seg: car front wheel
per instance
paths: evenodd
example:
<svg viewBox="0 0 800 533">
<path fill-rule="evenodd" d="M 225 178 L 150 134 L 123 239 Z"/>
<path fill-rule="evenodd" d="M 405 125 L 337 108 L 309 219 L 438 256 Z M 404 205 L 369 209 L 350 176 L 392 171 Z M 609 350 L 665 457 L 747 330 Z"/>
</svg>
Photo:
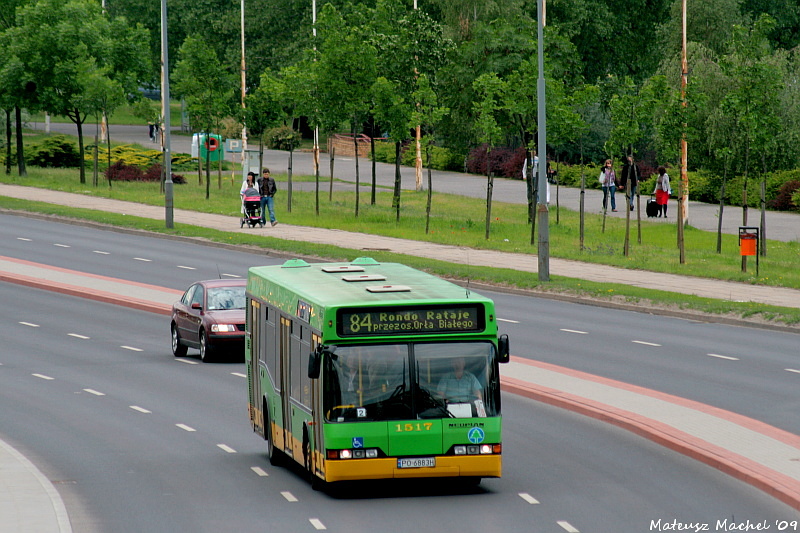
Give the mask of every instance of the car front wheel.
<svg viewBox="0 0 800 533">
<path fill-rule="evenodd" d="M 171 339 L 173 355 L 176 357 L 184 357 L 187 352 L 187 347 L 181 343 L 180 335 L 175 324 L 172 324 L 171 329 Z"/>
<path fill-rule="evenodd" d="M 207 335 L 205 330 L 201 330 L 199 335 L 200 339 L 200 358 L 203 362 L 207 363 L 212 361 L 213 355 L 213 348 L 209 343 Z"/>
</svg>

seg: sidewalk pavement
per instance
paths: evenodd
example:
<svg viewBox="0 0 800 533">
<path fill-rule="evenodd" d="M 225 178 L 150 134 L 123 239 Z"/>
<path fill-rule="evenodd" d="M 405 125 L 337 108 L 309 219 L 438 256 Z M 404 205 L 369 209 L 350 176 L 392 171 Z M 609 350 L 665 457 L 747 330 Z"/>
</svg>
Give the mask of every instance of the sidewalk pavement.
<svg viewBox="0 0 800 533">
<path fill-rule="evenodd" d="M 228 216 L 173 209 L 173 220 L 176 225 L 184 224 L 224 231 L 239 232 L 283 239 L 333 245 L 363 251 L 385 250 L 408 255 L 457 263 L 505 268 L 532 273 L 539 271 L 537 255 L 482 250 L 338 230 L 280 224 L 274 227 L 256 228 L 239 228 L 239 218 Z M 673 292 L 736 302 L 750 302 L 795 308 L 800 308 L 800 290 L 776 287 L 771 287 L 709 279 L 641 271 L 550 257 L 550 275 L 582 279 L 603 283 L 615 283 Z M 160 220 L 165 219 L 165 208 L 45 189 L 36 189 L 36 201 Z M 0 183 L 0 196 L 29 200 L 31 188 Z"/>
<path fill-rule="evenodd" d="M 800 437 L 749 418 L 699 403 L 564 368 L 514 357 L 511 363 L 502 367 L 503 389 L 610 422 L 712 466 L 758 488 L 800 511 Z M 173 214 L 175 223 L 296 240 L 335 245 L 367 252 L 378 249 L 433 259 L 537 272 L 537 256 L 476 250 L 371 235 L 282 224 L 272 228 L 240 229 L 237 218 L 175 209 Z M 181 295 L 179 291 L 9 258 L 0 256 L 0 281 L 19 283 L 168 315 L 171 304 Z M 70 526 L 62 514 L 63 504 L 51 483 L 9 445 L 0 445 L 0 511 L 10 504 L 16 512 L 0 514 L 0 532 L 70 532 Z M 800 291 L 656 273 L 636 271 L 551 258 L 550 274 L 611 283 L 622 283 L 661 290 L 669 286 L 671 291 L 725 300 L 749 301 L 800 308 Z M 37 190 L 38 201 L 163 220 L 164 208 L 48 190 Z M 0 196 L 28 199 L 30 188 L 0 184 Z"/>
<path fill-rule="evenodd" d="M 513 357 L 509 365 L 501 365 L 501 382 L 504 390 L 576 412 L 620 427 L 702 462 L 755 487 L 800 511 L 800 436 L 734 413 L 689 400 L 542 362 Z M 17 451 L 0 440 L 0 533 L 72 533 L 63 503 L 51 482 Z M 4 257 L 0 257 L 0 281 L 16 283 L 168 315 L 173 302 L 179 298 L 181 291 Z"/>
</svg>

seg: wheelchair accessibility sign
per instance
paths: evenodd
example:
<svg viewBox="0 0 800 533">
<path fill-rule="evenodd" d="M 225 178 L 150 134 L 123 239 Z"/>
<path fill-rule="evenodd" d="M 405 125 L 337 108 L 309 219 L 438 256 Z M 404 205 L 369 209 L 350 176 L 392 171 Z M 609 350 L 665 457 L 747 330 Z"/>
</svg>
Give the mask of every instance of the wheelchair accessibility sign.
<svg viewBox="0 0 800 533">
<path fill-rule="evenodd" d="M 364 437 L 354 437 L 352 440 L 352 447 L 355 449 L 360 449 L 364 447 L 363 438 Z"/>
</svg>

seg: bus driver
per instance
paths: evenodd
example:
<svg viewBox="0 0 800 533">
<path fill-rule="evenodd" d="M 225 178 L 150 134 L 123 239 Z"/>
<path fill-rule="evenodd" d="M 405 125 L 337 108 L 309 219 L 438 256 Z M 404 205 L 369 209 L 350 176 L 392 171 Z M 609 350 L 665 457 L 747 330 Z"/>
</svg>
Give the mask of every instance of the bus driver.
<svg viewBox="0 0 800 533">
<path fill-rule="evenodd" d="M 475 400 L 482 400 L 481 385 L 475 376 L 468 371 L 465 371 L 465 361 L 463 357 L 457 357 L 452 360 L 452 364 L 453 370 L 445 375 L 440 381 L 437 387 L 437 393 L 449 403 L 458 403 L 471 402 Z"/>
</svg>

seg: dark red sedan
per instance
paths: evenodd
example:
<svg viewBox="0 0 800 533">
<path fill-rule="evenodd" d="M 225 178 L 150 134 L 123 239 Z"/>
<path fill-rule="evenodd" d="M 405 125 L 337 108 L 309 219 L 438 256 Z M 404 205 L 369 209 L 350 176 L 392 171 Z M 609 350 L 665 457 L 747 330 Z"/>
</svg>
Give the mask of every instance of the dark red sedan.
<svg viewBox="0 0 800 533">
<path fill-rule="evenodd" d="M 199 349 L 201 361 L 208 362 L 224 351 L 243 359 L 245 330 L 246 280 L 242 279 L 225 280 L 217 279 L 196 282 L 188 288 L 181 299 L 172 306 L 171 330 L 172 348 L 173 354 L 177 357 L 185 356 L 189 347 Z"/>
</svg>

